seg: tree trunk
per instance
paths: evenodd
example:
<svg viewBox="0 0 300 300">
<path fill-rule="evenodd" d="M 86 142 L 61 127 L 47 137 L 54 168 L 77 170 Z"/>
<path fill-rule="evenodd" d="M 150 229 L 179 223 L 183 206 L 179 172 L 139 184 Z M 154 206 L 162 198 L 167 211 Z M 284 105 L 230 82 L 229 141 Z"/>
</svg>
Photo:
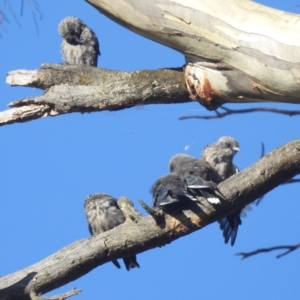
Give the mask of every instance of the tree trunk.
<svg viewBox="0 0 300 300">
<path fill-rule="evenodd" d="M 200 102 L 209 109 L 215 109 L 222 104 L 228 102 L 238 103 L 264 101 L 295 103 L 300 103 L 300 43 L 298 39 L 300 28 L 300 16 L 273 9 L 248 0 L 150 0 L 85 0 L 102 13 L 123 26 L 137 33 L 174 49 L 184 54 L 187 60 L 188 64 L 185 70 L 185 79 L 192 98 Z"/>
</svg>

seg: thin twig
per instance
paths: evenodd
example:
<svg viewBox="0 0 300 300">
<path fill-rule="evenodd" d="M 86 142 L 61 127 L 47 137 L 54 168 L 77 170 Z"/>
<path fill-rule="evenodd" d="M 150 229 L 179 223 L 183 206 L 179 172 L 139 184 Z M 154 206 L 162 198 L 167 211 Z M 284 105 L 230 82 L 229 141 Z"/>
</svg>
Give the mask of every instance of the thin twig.
<svg viewBox="0 0 300 300">
<path fill-rule="evenodd" d="M 300 111 L 298 110 L 287 110 L 271 108 L 258 108 L 242 109 L 232 110 L 234 109 L 229 109 L 223 106 L 221 106 L 218 108 L 224 110 L 224 112 L 221 112 L 217 110 L 215 110 L 215 115 L 206 116 L 202 115 L 198 116 L 183 116 L 179 118 L 179 120 L 194 119 L 211 119 L 222 118 L 229 115 L 236 114 L 244 113 L 257 112 L 270 112 L 282 114 L 290 116 L 299 115 Z"/>
<path fill-rule="evenodd" d="M 161 223 L 164 217 L 164 214 L 162 210 L 158 208 L 154 209 L 151 208 L 140 199 L 138 200 L 141 205 L 146 212 L 147 212 L 153 217 L 157 224 Z"/>
<path fill-rule="evenodd" d="M 282 183 L 282 185 L 287 184 L 296 183 L 300 182 L 300 179 L 290 178 L 292 179 L 287 180 L 286 182 Z"/>
<path fill-rule="evenodd" d="M 276 258 L 279 258 L 286 255 L 295 250 L 299 248 L 300 248 L 300 242 L 299 244 L 293 245 L 282 246 L 278 246 L 267 248 L 258 249 L 258 250 L 250 252 L 245 252 L 237 253 L 236 255 L 242 256 L 242 259 L 244 259 L 257 254 L 262 253 L 273 251 L 275 250 L 288 249 L 288 250 L 276 256 Z"/>
<path fill-rule="evenodd" d="M 30 294 L 30 298 L 33 300 L 63 300 L 75 295 L 76 295 L 82 292 L 82 290 L 76 290 L 75 286 L 71 291 L 64 294 L 57 295 L 53 296 L 46 296 L 44 297 L 37 294 L 36 292 L 32 291 Z"/>
</svg>

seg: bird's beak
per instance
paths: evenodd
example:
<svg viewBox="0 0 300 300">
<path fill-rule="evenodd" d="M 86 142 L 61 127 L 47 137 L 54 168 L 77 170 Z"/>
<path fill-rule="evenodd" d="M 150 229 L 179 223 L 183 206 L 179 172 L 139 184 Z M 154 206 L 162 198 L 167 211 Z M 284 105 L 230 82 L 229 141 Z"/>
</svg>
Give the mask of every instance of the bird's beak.
<svg viewBox="0 0 300 300">
<path fill-rule="evenodd" d="M 240 149 L 237 147 L 233 147 L 232 149 L 236 152 L 240 152 Z"/>
</svg>

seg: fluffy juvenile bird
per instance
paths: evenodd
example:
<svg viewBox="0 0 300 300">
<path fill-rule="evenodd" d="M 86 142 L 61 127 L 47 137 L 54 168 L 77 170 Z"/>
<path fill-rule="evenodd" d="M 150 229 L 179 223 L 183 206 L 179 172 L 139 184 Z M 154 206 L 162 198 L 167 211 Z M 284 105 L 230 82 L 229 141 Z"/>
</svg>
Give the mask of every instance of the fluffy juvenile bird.
<svg viewBox="0 0 300 300">
<path fill-rule="evenodd" d="M 215 170 L 219 177 L 214 178 L 215 183 L 219 183 L 225 180 L 231 176 L 239 172 L 237 167 L 233 163 L 233 158 L 236 153 L 240 151 L 238 141 L 231 137 L 227 136 L 222 136 L 219 140 L 212 144 L 205 147 L 202 153 L 202 159 L 205 159 L 214 170 Z M 240 210 L 220 220 L 220 228 L 223 232 L 226 245 L 231 238 L 231 245 L 233 246 L 235 242 L 237 235 L 239 225 L 242 223 L 240 218 L 242 210 Z"/>
<path fill-rule="evenodd" d="M 107 194 L 99 193 L 88 196 L 85 200 L 84 207 L 89 229 L 91 235 L 98 235 L 115 227 L 125 222 L 125 217 L 123 213 L 120 209 L 117 203 L 116 199 Z M 124 263 L 128 271 L 132 268 L 140 266 L 136 260 L 136 255 L 129 257 L 123 258 Z M 120 268 L 120 265 L 117 260 L 113 260 L 114 265 L 118 268 Z"/>
<path fill-rule="evenodd" d="M 99 47 L 99 43 L 97 38 L 94 32 L 83 23 L 80 19 L 73 17 L 68 17 L 61 21 L 58 27 L 58 31 L 63 38 L 64 39 L 61 45 L 61 51 L 63 59 L 66 64 L 87 65 L 96 67 L 97 65 L 98 56 L 100 55 Z"/>
<path fill-rule="evenodd" d="M 240 151 L 238 141 L 231 137 L 227 136 L 223 136 L 216 142 L 211 145 L 206 146 L 202 152 L 202 158 L 206 160 L 210 165 L 217 173 L 219 175 L 219 179 L 217 183 L 223 181 L 238 172 L 238 168 L 233 164 L 233 158 L 236 153 Z"/>
</svg>

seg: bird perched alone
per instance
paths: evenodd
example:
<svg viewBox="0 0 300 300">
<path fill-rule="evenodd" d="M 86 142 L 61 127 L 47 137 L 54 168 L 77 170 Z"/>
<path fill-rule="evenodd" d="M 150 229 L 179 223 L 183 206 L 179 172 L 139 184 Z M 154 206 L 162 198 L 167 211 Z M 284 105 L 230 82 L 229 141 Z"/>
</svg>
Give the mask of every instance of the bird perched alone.
<svg viewBox="0 0 300 300">
<path fill-rule="evenodd" d="M 94 32 L 85 25 L 80 19 L 73 17 L 68 17 L 61 21 L 58 27 L 58 31 L 63 38 L 64 39 L 61 45 L 61 51 L 63 59 L 66 64 L 97 66 L 97 61 L 100 54 L 99 47 L 99 43 L 97 38 Z"/>
<path fill-rule="evenodd" d="M 233 158 L 236 153 L 240 151 L 238 141 L 231 137 L 227 136 L 224 136 L 214 143 L 210 145 L 206 146 L 202 152 L 201 158 L 207 161 L 211 167 L 215 170 L 218 175 L 214 179 L 215 183 L 219 183 L 225 180 L 231 176 L 239 172 L 238 168 L 233 164 Z M 241 217 L 242 210 L 240 210 L 228 216 L 223 218 L 219 221 L 220 225 L 220 229 L 224 232 L 223 233 L 226 245 L 231 238 L 231 245 L 233 246 L 235 242 L 237 235 L 239 225 L 241 225 Z"/>
<path fill-rule="evenodd" d="M 91 235 L 95 236 L 100 234 L 113 228 L 125 222 L 125 217 L 123 213 L 119 207 L 116 199 L 107 194 L 102 193 L 98 193 L 89 196 L 85 199 L 84 206 L 86 216 L 88 224 L 89 231 Z M 129 257 L 124 257 L 123 260 L 127 270 L 129 271 L 131 268 L 140 267 L 136 260 L 136 256 L 134 255 Z M 114 265 L 118 268 L 120 268 L 120 265 L 117 260 L 113 260 Z"/>
</svg>

